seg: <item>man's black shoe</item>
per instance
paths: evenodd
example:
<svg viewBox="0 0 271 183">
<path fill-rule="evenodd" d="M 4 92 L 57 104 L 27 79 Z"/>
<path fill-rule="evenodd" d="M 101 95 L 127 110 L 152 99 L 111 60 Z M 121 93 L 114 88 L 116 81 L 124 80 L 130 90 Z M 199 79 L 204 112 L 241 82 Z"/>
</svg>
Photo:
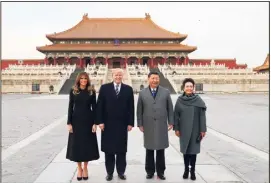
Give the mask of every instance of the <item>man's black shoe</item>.
<svg viewBox="0 0 271 183">
<path fill-rule="evenodd" d="M 152 179 L 154 175 L 152 174 L 147 174 L 146 178 L 148 179 Z"/>
<path fill-rule="evenodd" d="M 118 175 L 118 177 L 122 180 L 126 180 L 126 176 L 122 174 L 123 175 Z"/>
<path fill-rule="evenodd" d="M 106 178 L 107 181 L 111 181 L 113 179 L 113 175 L 107 175 Z"/>
<path fill-rule="evenodd" d="M 157 175 L 159 179 L 164 180 L 167 178 L 163 175 Z"/>
</svg>

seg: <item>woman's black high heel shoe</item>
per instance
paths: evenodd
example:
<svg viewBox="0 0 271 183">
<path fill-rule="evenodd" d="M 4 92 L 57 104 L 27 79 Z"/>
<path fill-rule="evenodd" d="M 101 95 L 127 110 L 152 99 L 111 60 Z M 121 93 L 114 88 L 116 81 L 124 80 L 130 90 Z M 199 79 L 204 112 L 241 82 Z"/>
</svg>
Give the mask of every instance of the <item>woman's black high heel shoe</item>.
<svg viewBox="0 0 271 183">
<path fill-rule="evenodd" d="M 77 175 L 77 180 L 80 181 L 82 180 L 82 174 L 81 177 L 78 177 Z M 83 169 L 82 172 L 83 174 Z M 78 169 L 78 171 L 79 171 L 79 170 Z"/>
</svg>

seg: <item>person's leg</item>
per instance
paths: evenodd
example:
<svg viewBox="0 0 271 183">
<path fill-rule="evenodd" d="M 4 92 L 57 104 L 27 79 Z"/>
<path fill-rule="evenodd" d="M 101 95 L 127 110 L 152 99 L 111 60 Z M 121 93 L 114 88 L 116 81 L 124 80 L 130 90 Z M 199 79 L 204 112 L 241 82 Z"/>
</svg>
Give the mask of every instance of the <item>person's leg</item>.
<svg viewBox="0 0 271 183">
<path fill-rule="evenodd" d="M 195 172 L 195 168 L 197 155 L 195 154 L 194 154 L 190 156 L 190 161 L 191 169 L 190 174 L 191 172 L 191 178 L 192 180 L 196 180 Z"/>
<path fill-rule="evenodd" d="M 82 172 L 83 174 L 82 163 L 81 162 L 77 162 L 77 168 L 78 166 L 77 170 L 78 168 L 77 180 L 82 180 Z"/>
<path fill-rule="evenodd" d="M 187 179 L 189 175 L 189 165 L 190 155 L 188 154 L 183 154 L 184 162 L 185 170 L 183 176 L 184 179 Z"/>
<path fill-rule="evenodd" d="M 119 175 L 124 175 L 126 168 L 126 163 L 127 165 L 126 160 L 126 152 L 124 153 L 117 153 L 116 158 L 116 165 L 117 171 Z"/>
<path fill-rule="evenodd" d="M 157 150 L 156 153 L 156 167 L 157 175 L 164 175 L 164 172 L 166 168 L 165 163 L 165 158 L 164 154 L 165 150 L 163 149 L 159 150 Z"/>
<path fill-rule="evenodd" d="M 114 171 L 115 163 L 115 154 L 107 153 L 105 153 L 105 162 L 106 170 L 108 175 L 113 175 Z"/>
<path fill-rule="evenodd" d="M 162 179 L 160 180 L 164 180 L 166 179 L 164 175 L 164 172 L 166 168 L 165 163 L 165 158 L 164 154 L 165 150 L 163 149 L 159 150 L 157 150 L 156 153 L 156 169 L 158 178 Z"/>
<path fill-rule="evenodd" d="M 145 169 L 148 177 L 149 174 L 149 178 L 152 178 L 155 172 L 155 168 L 154 155 L 154 150 L 150 150 L 146 149 L 146 153 L 145 164 Z"/>
<path fill-rule="evenodd" d="M 88 162 L 84 162 L 83 173 L 83 179 L 86 180 L 88 179 Z"/>
</svg>

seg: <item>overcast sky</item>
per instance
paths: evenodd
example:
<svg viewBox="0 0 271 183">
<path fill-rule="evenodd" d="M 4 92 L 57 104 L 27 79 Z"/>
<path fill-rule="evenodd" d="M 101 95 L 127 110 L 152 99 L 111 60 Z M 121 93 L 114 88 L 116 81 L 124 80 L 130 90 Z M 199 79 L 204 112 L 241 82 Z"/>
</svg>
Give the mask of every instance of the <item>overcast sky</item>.
<svg viewBox="0 0 271 183">
<path fill-rule="evenodd" d="M 81 20 L 84 13 L 88 13 L 88 17 L 103 18 L 133 17 L 138 18 L 144 18 L 146 13 L 150 14 L 153 21 L 160 26 L 168 30 L 188 35 L 187 39 L 182 43 L 197 47 L 199 48 L 188 56 L 191 58 L 205 58 L 209 59 L 216 58 L 236 58 L 238 63 L 247 63 L 249 67 L 254 67 L 262 64 L 268 53 L 269 49 L 269 14 L 268 3 L 244 2 L 208 2 L 201 2 L 149 3 L 117 3 L 113 2 L 99 3 L 86 2 L 82 3 L 66 2 L 45 2 L 41 3 L 37 2 L 29 2 L 17 3 L 11 2 L 2 4 L 2 59 L 11 59 L 44 58 L 44 55 L 36 50 L 36 46 L 42 46 L 51 42 L 44 35 L 66 30 L 77 24 Z"/>
</svg>

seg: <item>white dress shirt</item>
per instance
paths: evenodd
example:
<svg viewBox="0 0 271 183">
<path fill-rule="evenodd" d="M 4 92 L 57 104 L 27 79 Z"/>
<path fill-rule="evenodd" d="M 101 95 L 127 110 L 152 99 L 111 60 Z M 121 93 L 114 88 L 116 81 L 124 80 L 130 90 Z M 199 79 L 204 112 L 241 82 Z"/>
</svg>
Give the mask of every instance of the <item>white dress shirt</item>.
<svg viewBox="0 0 271 183">
<path fill-rule="evenodd" d="M 156 93 L 157 89 L 158 88 L 151 88 L 150 86 L 151 92 L 155 91 Z"/>
<path fill-rule="evenodd" d="M 117 84 L 114 82 L 113 81 L 114 87 L 115 91 L 116 89 Z M 120 82 L 118 89 L 119 92 L 121 88 L 121 84 Z"/>
</svg>

